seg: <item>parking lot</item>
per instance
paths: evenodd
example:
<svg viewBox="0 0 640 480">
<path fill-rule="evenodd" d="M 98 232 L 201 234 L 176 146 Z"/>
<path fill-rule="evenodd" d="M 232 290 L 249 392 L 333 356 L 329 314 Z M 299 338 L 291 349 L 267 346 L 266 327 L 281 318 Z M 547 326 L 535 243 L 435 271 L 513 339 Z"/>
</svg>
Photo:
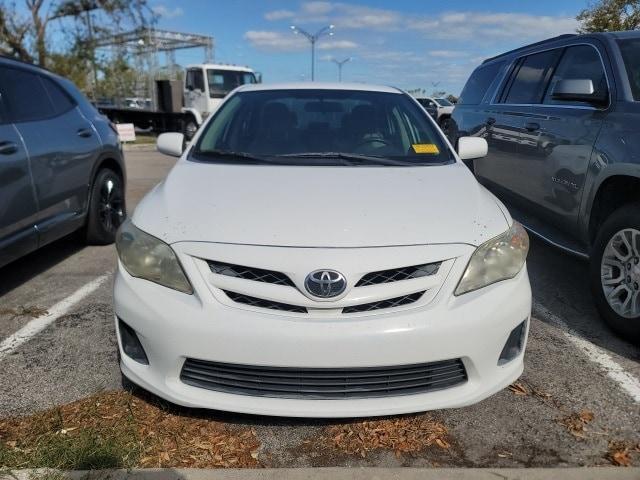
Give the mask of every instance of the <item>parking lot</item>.
<svg viewBox="0 0 640 480">
<path fill-rule="evenodd" d="M 534 308 L 524 374 L 517 383 L 486 400 L 471 407 L 362 423 L 362 419 L 335 421 L 283 419 L 177 409 L 177 419 L 212 418 L 232 428 L 249 428 L 259 447 L 252 456 L 258 465 L 274 467 L 356 465 L 395 466 L 559 466 L 606 465 L 627 461 L 640 466 L 639 442 L 640 406 L 640 349 L 614 336 L 601 322 L 590 299 L 586 262 L 564 254 L 533 238 L 528 265 L 534 296 Z M 41 410 L 70 403 L 103 392 L 121 389 L 112 312 L 112 280 L 116 259 L 115 246 L 86 247 L 69 236 L 1 269 L 0 277 L 0 418 L 28 415 Z M 165 176 L 175 160 L 148 149 L 126 152 L 128 176 L 127 200 L 130 213 L 144 194 Z M 442 437 L 417 448 L 402 448 L 402 443 L 367 446 L 369 430 L 384 429 L 409 437 L 412 423 L 427 421 L 441 429 Z M 158 405 L 157 400 L 138 393 L 143 401 Z M 355 438 L 346 447 L 341 435 Z M 167 455 L 163 465 L 172 464 Z"/>
</svg>

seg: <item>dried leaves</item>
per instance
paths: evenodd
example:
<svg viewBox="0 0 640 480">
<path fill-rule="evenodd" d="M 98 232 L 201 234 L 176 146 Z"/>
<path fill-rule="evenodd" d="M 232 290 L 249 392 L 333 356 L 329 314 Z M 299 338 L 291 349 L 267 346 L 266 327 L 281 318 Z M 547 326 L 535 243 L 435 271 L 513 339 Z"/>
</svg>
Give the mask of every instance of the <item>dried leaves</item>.
<svg viewBox="0 0 640 480">
<path fill-rule="evenodd" d="M 559 424 L 565 426 L 569 432 L 575 437 L 579 439 L 585 438 L 586 426 L 594 420 L 594 413 L 585 409 L 578 413 L 574 413 L 562 418 L 558 422 Z"/>
<path fill-rule="evenodd" d="M 344 453 L 364 457 L 372 450 L 386 450 L 393 451 L 398 458 L 405 454 L 413 454 L 432 446 L 436 446 L 441 449 L 451 448 L 447 430 L 444 425 L 425 416 L 418 417 L 404 417 L 393 419 L 374 420 L 328 427 L 321 439 L 327 442 L 332 447 Z"/>
<path fill-rule="evenodd" d="M 223 423 L 182 412 L 174 412 L 135 397 L 125 392 L 110 392 L 100 394 L 74 403 L 31 416 L 0 421 L 0 441 L 9 449 L 33 454 L 43 437 L 51 438 L 64 437 L 67 441 L 78 438 L 90 431 L 102 438 L 124 439 L 127 443 L 127 451 L 137 453 L 136 459 L 125 464 L 142 467 L 189 467 L 200 468 L 223 467 L 257 467 L 257 451 L 259 444 L 253 430 L 248 428 L 233 428 Z"/>
<path fill-rule="evenodd" d="M 610 441 L 608 447 L 608 452 L 606 457 L 613 465 L 626 467 L 632 465 L 632 454 L 636 454 L 640 453 L 640 444 L 636 444 L 634 445 L 629 442 L 621 441 Z"/>
</svg>

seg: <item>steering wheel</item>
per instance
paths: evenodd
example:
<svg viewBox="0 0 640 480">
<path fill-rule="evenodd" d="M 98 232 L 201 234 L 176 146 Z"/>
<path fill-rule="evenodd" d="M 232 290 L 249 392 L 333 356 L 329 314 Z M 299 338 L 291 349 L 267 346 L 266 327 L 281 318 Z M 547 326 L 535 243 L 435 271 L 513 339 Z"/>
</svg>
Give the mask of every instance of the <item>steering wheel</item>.
<svg viewBox="0 0 640 480">
<path fill-rule="evenodd" d="M 388 146 L 391 145 L 390 142 L 380 137 L 371 137 L 365 139 L 356 145 L 356 149 L 363 146 L 374 143 L 380 143 L 384 146 Z"/>
</svg>

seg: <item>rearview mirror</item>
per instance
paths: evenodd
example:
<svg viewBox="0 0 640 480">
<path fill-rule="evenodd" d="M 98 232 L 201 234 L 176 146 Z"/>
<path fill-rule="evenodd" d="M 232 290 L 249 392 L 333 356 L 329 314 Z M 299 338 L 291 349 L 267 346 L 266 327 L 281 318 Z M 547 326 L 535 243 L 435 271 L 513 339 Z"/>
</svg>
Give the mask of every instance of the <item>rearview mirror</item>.
<svg viewBox="0 0 640 480">
<path fill-rule="evenodd" d="M 564 79 L 556 82 L 553 88 L 552 95 L 552 100 L 567 101 L 575 101 L 592 103 L 597 104 L 602 104 L 607 102 L 608 96 L 606 91 L 600 93 L 596 93 L 593 83 L 591 79 Z"/>
<path fill-rule="evenodd" d="M 488 154 L 488 143 L 484 138 L 476 137 L 461 137 L 458 141 L 458 154 L 461 160 L 471 160 L 484 157 Z"/>
<path fill-rule="evenodd" d="M 181 133 L 172 132 L 168 133 L 164 133 L 158 136 L 156 144 L 159 152 L 170 156 L 179 157 L 182 155 L 183 151 L 184 139 L 184 135 Z"/>
</svg>

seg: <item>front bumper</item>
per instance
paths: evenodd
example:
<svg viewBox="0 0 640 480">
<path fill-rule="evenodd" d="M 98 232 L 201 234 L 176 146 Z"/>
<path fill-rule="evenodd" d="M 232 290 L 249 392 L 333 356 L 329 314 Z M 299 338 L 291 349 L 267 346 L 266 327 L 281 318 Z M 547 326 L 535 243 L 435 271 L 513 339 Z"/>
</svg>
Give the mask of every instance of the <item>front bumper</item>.
<svg viewBox="0 0 640 480">
<path fill-rule="evenodd" d="M 121 354 L 121 371 L 133 382 L 167 400 L 183 406 L 215 409 L 243 413 L 301 417 L 347 417 L 386 415 L 465 406 L 479 401 L 502 389 L 519 377 L 523 369 L 523 354 L 503 365 L 498 365 L 498 359 L 511 331 L 531 315 L 531 293 L 526 267 L 514 278 L 459 297 L 451 295 L 466 263 L 466 257 L 458 260 L 435 297 L 427 305 L 347 319 L 329 315 L 302 319 L 291 315 L 247 310 L 223 303 L 212 296 L 195 270 L 182 259 L 197 294 L 187 295 L 130 276 L 120 264 L 115 283 L 115 314 L 136 331 L 149 359 L 147 366 Z M 257 366 L 339 368 L 405 365 L 461 358 L 469 379 L 463 384 L 442 390 L 409 395 L 378 398 L 328 399 L 301 399 L 260 397 L 216 392 L 188 385 L 180 381 L 180 373 L 186 358 Z"/>
</svg>

